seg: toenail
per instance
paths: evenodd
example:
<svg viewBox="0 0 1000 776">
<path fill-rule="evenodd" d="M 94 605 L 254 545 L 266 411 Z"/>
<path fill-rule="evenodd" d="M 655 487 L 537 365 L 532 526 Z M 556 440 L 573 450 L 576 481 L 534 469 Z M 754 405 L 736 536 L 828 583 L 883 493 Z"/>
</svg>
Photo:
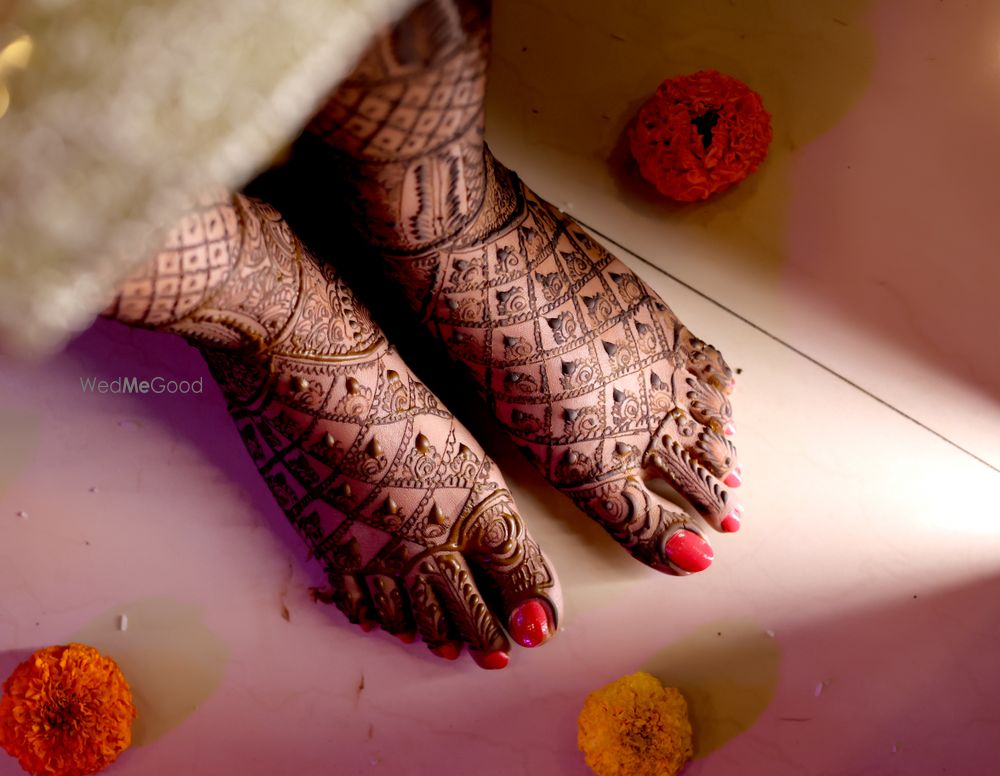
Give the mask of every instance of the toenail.
<svg viewBox="0 0 1000 776">
<path fill-rule="evenodd" d="M 483 668 L 489 670 L 496 670 L 505 668 L 509 662 L 509 656 L 506 652 L 500 651 L 495 651 L 480 657 L 476 656 L 478 665 Z"/>
<path fill-rule="evenodd" d="M 461 646 L 453 642 L 449 642 L 430 650 L 436 655 L 450 661 L 456 660 L 459 656 L 461 651 Z"/>
<path fill-rule="evenodd" d="M 399 640 L 406 644 L 411 644 L 415 642 L 416 636 L 414 632 L 408 632 L 406 633 L 400 633 L 394 634 Z"/>
<path fill-rule="evenodd" d="M 370 632 L 376 627 L 376 623 L 366 620 L 362 620 L 357 624 L 366 632 Z"/>
<path fill-rule="evenodd" d="M 714 559 L 714 553 L 710 545 L 698 535 L 683 529 L 676 532 L 666 544 L 665 549 L 668 559 L 675 565 L 685 571 L 693 573 L 701 571 L 709 567 Z"/>
<path fill-rule="evenodd" d="M 723 427 L 723 433 L 727 436 L 734 436 L 736 431 L 735 424 L 731 422 L 727 422 Z"/>
<path fill-rule="evenodd" d="M 741 526 L 742 507 L 738 505 L 734 509 L 729 515 L 722 519 L 721 524 L 723 531 L 730 533 L 738 532 Z"/>
<path fill-rule="evenodd" d="M 723 481 L 727 486 L 735 488 L 740 486 L 743 480 L 741 467 L 738 466 L 727 475 Z"/>
<path fill-rule="evenodd" d="M 531 599 L 518 606 L 511 615 L 509 625 L 509 632 L 516 642 L 522 646 L 530 648 L 538 646 L 547 640 L 551 634 L 550 618 L 545 604 L 536 599 Z"/>
</svg>

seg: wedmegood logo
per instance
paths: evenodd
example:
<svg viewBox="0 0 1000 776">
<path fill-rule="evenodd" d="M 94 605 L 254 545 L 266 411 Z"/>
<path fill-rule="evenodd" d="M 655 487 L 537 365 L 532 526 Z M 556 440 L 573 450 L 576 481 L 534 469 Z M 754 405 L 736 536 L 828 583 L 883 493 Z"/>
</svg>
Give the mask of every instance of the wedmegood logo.
<svg viewBox="0 0 1000 776">
<path fill-rule="evenodd" d="M 199 377 L 193 380 L 180 380 L 168 379 L 158 376 L 147 379 L 141 379 L 135 376 L 127 377 L 121 376 L 108 380 L 95 377 L 80 377 L 80 382 L 83 393 L 111 394 L 144 394 L 199 395 L 203 393 L 203 378 Z"/>
</svg>

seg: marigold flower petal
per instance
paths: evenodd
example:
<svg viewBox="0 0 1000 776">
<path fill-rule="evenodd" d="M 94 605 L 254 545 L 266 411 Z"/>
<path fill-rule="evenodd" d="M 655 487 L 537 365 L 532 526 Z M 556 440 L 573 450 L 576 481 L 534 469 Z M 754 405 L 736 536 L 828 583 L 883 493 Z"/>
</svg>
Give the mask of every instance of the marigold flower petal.
<svg viewBox="0 0 1000 776">
<path fill-rule="evenodd" d="M 0 705 L 0 747 L 16 758 L 23 769 L 31 775 L 88 776 L 110 765 L 131 742 L 131 726 L 136 713 L 129 686 L 116 663 L 90 646 L 72 643 L 66 646 L 54 646 L 39 650 L 18 666 L 4 684 Z"/>
<path fill-rule="evenodd" d="M 741 81 L 713 70 L 709 70 L 663 81 L 653 96 L 641 107 L 629 132 L 629 144 L 642 176 L 669 198 L 686 202 L 704 199 L 737 183 L 756 170 L 765 157 L 773 135 L 769 114 L 764 108 L 762 98 Z"/>
<path fill-rule="evenodd" d="M 585 702 L 578 719 L 578 744 L 589 766 L 597 776 L 674 776 L 693 755 L 693 735 L 685 699 L 677 689 L 664 687 L 658 679 L 644 671 L 621 678 L 590 694 Z"/>
</svg>

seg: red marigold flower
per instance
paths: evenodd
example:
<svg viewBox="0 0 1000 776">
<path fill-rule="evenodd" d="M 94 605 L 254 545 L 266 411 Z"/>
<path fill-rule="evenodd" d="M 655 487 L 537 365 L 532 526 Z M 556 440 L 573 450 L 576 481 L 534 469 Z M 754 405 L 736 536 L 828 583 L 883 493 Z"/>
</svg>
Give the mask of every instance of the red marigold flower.
<svg viewBox="0 0 1000 776">
<path fill-rule="evenodd" d="M 665 80 L 654 95 L 643 105 L 629 134 L 630 147 L 643 177 L 669 198 L 686 202 L 702 200 L 739 182 L 756 169 L 765 157 L 773 135 L 769 114 L 764 108 L 761 97 L 741 81 L 713 70 Z"/>
<path fill-rule="evenodd" d="M 3 685 L 3 695 L 0 699 L 0 747 L 16 758 L 27 773 L 35 775 L 87 776 L 105 768 L 130 744 L 132 720 L 137 716 L 129 686 L 116 663 L 87 645 L 75 644 L 40 649 L 19 665 Z"/>
</svg>

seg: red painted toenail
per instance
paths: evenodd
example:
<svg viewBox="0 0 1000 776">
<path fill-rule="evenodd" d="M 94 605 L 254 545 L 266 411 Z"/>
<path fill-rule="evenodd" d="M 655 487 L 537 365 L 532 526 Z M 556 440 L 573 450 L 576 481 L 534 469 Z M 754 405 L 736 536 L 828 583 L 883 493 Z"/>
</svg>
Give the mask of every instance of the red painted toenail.
<svg viewBox="0 0 1000 776">
<path fill-rule="evenodd" d="M 505 668 L 509 662 L 509 656 L 506 652 L 500 651 L 494 651 L 479 658 L 477 662 L 482 668 L 490 670 L 496 670 Z"/>
<path fill-rule="evenodd" d="M 735 424 L 731 422 L 727 422 L 723 427 L 723 433 L 727 436 L 734 436 L 736 432 Z"/>
<path fill-rule="evenodd" d="M 689 572 L 699 572 L 709 567 L 714 559 L 714 553 L 710 545 L 703 539 L 695 533 L 684 530 L 679 530 L 670 538 L 665 547 L 667 556 L 671 562 L 683 570 Z"/>
<path fill-rule="evenodd" d="M 721 524 L 723 531 L 730 533 L 734 533 L 740 530 L 741 525 L 742 507 L 738 506 L 728 515 L 722 519 Z"/>
<path fill-rule="evenodd" d="M 548 639 L 551 634 L 551 627 L 546 606 L 540 600 L 532 599 L 523 603 L 515 609 L 510 618 L 509 631 L 517 643 L 528 648 L 538 646 Z"/>
<path fill-rule="evenodd" d="M 407 633 L 402 633 L 394 634 L 399 640 L 406 644 L 411 644 L 415 642 L 416 636 L 414 632 L 409 632 Z"/>
<path fill-rule="evenodd" d="M 729 473 L 723 481 L 727 486 L 735 488 L 740 486 L 743 480 L 741 467 L 737 466 L 734 470 Z"/>
<path fill-rule="evenodd" d="M 362 629 L 366 632 L 370 632 L 376 627 L 376 623 L 367 620 L 363 620 L 358 623 Z"/>
<path fill-rule="evenodd" d="M 449 642 L 430 650 L 436 655 L 450 661 L 456 660 L 459 656 L 461 651 L 461 646 L 453 642 Z"/>
</svg>

